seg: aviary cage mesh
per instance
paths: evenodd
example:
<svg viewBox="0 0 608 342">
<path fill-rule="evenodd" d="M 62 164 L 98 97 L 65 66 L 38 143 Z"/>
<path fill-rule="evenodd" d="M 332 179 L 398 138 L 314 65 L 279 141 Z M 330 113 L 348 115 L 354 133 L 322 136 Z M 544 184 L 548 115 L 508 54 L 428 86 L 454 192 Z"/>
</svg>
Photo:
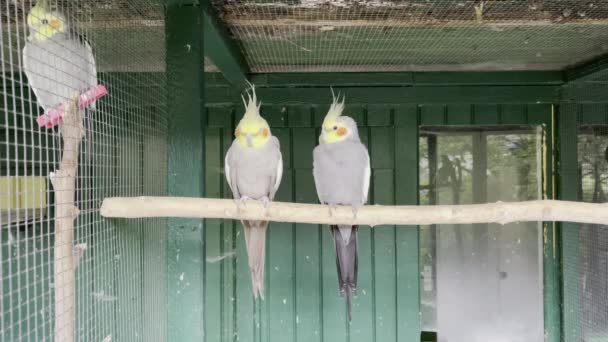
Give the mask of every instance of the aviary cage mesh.
<svg viewBox="0 0 608 342">
<path fill-rule="evenodd" d="M 77 34 L 86 39 L 93 49 L 99 82 L 108 88 L 109 95 L 99 100 L 85 123 L 86 131 L 79 157 L 76 206 L 81 210 L 75 225 L 75 254 L 81 255 L 76 272 L 76 340 L 93 341 L 165 340 L 167 333 L 166 221 L 162 219 L 108 220 L 98 215 L 102 199 L 114 196 L 167 195 L 168 119 L 166 84 L 164 6 L 152 0 L 50 1 L 52 8 L 64 13 L 70 36 L 83 44 Z M 254 73 L 287 72 L 469 71 L 560 70 L 608 54 L 608 2 L 604 0 L 496 0 L 492 1 L 448 0 L 328 0 L 211 0 Z M 23 71 L 22 51 L 29 33 L 26 17 L 36 2 L 32 0 L 7 0 L 0 3 L 1 84 L 0 91 L 0 341 L 35 341 L 52 340 L 54 325 L 54 291 L 53 260 L 55 193 L 47 177 L 59 167 L 62 143 L 57 129 L 44 129 L 36 126 L 36 117 L 43 113 Z M 603 228 L 574 226 L 576 239 L 568 240 L 563 248 L 572 258 L 564 258 L 565 288 L 566 323 L 563 328 L 566 341 L 605 341 L 608 318 L 605 311 L 608 300 L 605 285 L 608 278 L 607 238 Z M 608 82 L 605 74 L 562 88 L 562 102 L 554 105 L 563 113 L 579 117 L 578 135 L 570 143 L 578 144 L 580 201 L 604 202 L 608 191 L 608 171 L 606 167 L 608 108 L 604 105 L 584 105 L 588 100 L 608 97 Z M 206 72 L 218 72 L 212 61 L 203 59 Z M 55 53 L 49 50 L 42 62 Z"/>
<path fill-rule="evenodd" d="M 80 210 L 74 230 L 75 255 L 81 255 L 76 270 L 76 316 L 75 339 L 79 341 L 142 340 L 149 341 L 164 340 L 166 325 L 165 221 L 161 219 L 145 219 L 126 221 L 105 220 L 98 214 L 103 197 L 112 196 L 166 195 L 167 128 L 164 48 L 164 7 L 144 1 L 50 1 L 51 10 L 61 11 L 68 29 L 68 38 L 83 44 L 80 37 L 85 38 L 93 49 L 97 67 L 98 83 L 107 87 L 110 95 L 100 100 L 85 122 L 86 134 L 81 145 L 76 190 L 76 205 Z M 38 127 L 35 120 L 43 111 L 29 86 L 23 67 L 22 52 L 29 34 L 26 17 L 36 1 L 1 1 L 0 16 L 1 37 L 0 152 L 0 280 L 0 341 L 37 341 L 52 340 L 54 328 L 54 279 L 53 262 L 55 194 L 47 176 L 59 168 L 62 144 L 58 130 Z M 43 65 L 54 68 L 61 54 L 50 49 L 38 58 Z M 57 79 L 89 77 L 83 69 L 68 75 L 55 72 Z"/>
<path fill-rule="evenodd" d="M 552 0 L 505 0 L 493 1 L 449 0 L 365 0 L 359 1 L 337 0 L 212 0 L 231 31 L 241 45 L 248 63 L 254 72 L 333 71 L 360 71 L 515 70 L 559 69 L 607 52 L 607 32 L 608 4 L 604 1 Z"/>
</svg>

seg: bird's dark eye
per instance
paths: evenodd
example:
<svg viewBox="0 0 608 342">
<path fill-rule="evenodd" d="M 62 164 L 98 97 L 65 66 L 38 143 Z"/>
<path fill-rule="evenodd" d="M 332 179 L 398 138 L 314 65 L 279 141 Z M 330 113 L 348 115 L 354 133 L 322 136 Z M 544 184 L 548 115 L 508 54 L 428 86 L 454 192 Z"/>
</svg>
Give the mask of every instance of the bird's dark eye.
<svg viewBox="0 0 608 342">
<path fill-rule="evenodd" d="M 46 19 L 42 19 L 41 22 L 43 25 L 47 25 L 48 24 L 48 20 Z"/>
<path fill-rule="evenodd" d="M 333 130 L 337 130 L 339 128 L 337 126 L 333 126 Z"/>
</svg>

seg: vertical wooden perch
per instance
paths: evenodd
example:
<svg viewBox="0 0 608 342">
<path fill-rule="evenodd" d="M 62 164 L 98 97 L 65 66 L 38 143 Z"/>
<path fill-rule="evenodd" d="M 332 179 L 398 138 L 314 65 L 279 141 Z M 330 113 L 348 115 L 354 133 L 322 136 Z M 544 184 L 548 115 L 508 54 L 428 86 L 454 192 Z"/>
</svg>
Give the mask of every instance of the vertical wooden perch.
<svg viewBox="0 0 608 342">
<path fill-rule="evenodd" d="M 80 113 L 77 106 L 79 94 L 76 94 L 69 102 L 63 115 L 62 135 L 63 143 L 63 151 L 59 170 L 49 175 L 55 194 L 55 231 L 54 254 L 55 321 L 55 342 L 73 342 L 75 325 L 75 273 L 73 247 L 74 229 L 74 221 L 80 211 L 75 205 L 75 189 L 78 164 L 79 145 L 85 134 Z"/>
</svg>

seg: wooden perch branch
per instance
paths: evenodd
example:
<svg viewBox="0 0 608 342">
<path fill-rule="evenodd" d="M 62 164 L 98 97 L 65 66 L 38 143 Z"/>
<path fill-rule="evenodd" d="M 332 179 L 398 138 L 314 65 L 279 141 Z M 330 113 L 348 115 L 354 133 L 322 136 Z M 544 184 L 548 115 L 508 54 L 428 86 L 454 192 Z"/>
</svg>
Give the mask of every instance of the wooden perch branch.
<svg viewBox="0 0 608 342">
<path fill-rule="evenodd" d="M 49 175 L 55 194 L 55 230 L 54 253 L 54 278 L 55 300 L 55 341 L 68 342 L 74 342 L 75 314 L 75 274 L 73 245 L 74 229 L 74 221 L 80 211 L 75 205 L 75 187 L 78 164 L 78 154 L 80 142 L 85 134 L 80 113 L 77 107 L 77 103 L 79 94 L 75 94 L 69 102 L 63 115 L 62 133 L 63 145 L 63 152 L 59 170 Z"/>
<path fill-rule="evenodd" d="M 523 202 L 503 202 L 469 205 L 407 206 L 387 206 L 373 205 L 360 208 L 354 220 L 351 207 L 337 207 L 331 216 L 327 205 L 275 202 L 271 203 L 266 216 L 263 216 L 263 205 L 257 201 L 248 201 L 239 213 L 234 200 L 199 198 L 171 197 L 134 197 L 132 198 L 106 198 L 101 207 L 101 215 L 105 217 L 126 218 L 159 217 L 173 217 L 266 220 L 284 222 L 322 224 L 395 225 L 460 224 L 485 223 L 495 223 L 504 224 L 514 222 L 537 221 L 551 221 L 576 222 L 594 224 L 608 224 L 608 204 L 599 204 L 550 200 L 543 200 Z"/>
</svg>

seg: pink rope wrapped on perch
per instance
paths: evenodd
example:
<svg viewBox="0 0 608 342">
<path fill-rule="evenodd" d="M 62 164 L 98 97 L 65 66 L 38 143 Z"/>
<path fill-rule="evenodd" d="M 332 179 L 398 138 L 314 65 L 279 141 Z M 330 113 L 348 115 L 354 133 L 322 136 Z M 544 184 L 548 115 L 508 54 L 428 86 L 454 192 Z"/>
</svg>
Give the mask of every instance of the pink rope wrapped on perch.
<svg viewBox="0 0 608 342">
<path fill-rule="evenodd" d="M 63 117 L 62 116 L 65 110 L 66 105 L 63 103 L 38 116 L 36 120 L 40 127 L 52 128 L 57 125 L 63 121 Z M 102 85 L 97 85 L 86 92 L 80 95 L 79 99 L 78 104 L 79 109 L 84 109 L 98 99 L 104 96 L 108 93 L 107 89 Z"/>
</svg>

